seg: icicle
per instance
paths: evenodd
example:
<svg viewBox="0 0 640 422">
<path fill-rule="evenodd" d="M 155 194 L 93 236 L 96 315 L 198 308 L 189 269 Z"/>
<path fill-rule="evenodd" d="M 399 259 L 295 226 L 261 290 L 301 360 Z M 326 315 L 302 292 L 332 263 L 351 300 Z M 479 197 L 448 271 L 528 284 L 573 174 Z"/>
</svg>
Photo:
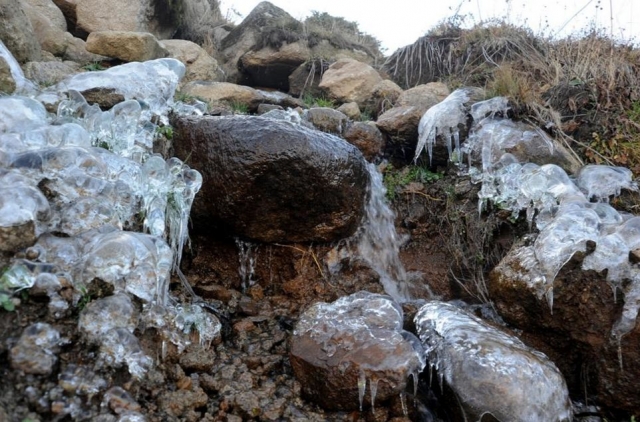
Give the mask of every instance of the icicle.
<svg viewBox="0 0 640 422">
<path fill-rule="evenodd" d="M 400 393 L 400 399 L 403 415 L 403 416 L 408 417 L 408 411 L 406 403 L 406 394 L 404 391 Z"/>
<path fill-rule="evenodd" d="M 622 348 L 621 344 L 622 336 L 618 336 L 616 337 L 617 345 L 617 352 L 620 370 L 622 371 L 624 370 L 623 365 L 623 361 Z"/>
<path fill-rule="evenodd" d="M 375 404 L 375 400 L 377 393 L 379 379 L 374 379 L 372 378 L 370 382 L 370 389 L 371 399 L 372 413 L 374 410 Z"/>
<path fill-rule="evenodd" d="M 365 396 L 366 386 L 366 375 L 364 371 L 365 370 L 360 369 L 358 380 L 359 405 L 359 408 L 362 413 L 363 408 L 364 394 Z"/>
</svg>

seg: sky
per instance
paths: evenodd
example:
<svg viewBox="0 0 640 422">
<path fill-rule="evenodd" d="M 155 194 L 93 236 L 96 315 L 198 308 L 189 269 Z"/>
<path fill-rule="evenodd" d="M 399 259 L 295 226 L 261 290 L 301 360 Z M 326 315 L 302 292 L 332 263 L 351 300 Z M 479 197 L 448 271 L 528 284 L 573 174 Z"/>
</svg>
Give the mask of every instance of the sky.
<svg viewBox="0 0 640 422">
<path fill-rule="evenodd" d="M 326 12 L 330 15 L 357 22 L 361 31 L 374 36 L 380 41 L 388 54 L 403 46 L 411 44 L 441 21 L 457 14 L 464 17 L 465 24 L 470 25 L 498 17 L 514 24 L 527 26 L 536 32 L 541 32 L 546 35 L 566 35 L 596 25 L 620 40 L 638 42 L 640 38 L 640 1 L 636 0 L 418 0 L 370 0 L 366 1 L 344 0 L 271 0 L 271 3 L 285 10 L 296 19 L 303 20 L 313 11 Z M 221 0 L 221 7 L 230 19 L 239 23 L 260 1 L 256 0 Z"/>
</svg>

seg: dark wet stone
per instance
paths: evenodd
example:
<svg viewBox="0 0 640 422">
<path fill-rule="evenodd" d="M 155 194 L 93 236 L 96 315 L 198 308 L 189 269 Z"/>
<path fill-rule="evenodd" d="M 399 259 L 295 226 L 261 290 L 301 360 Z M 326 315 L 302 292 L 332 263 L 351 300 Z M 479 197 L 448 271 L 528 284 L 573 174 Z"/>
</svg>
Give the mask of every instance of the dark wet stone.
<svg viewBox="0 0 640 422">
<path fill-rule="evenodd" d="M 196 230 L 204 228 L 212 228 L 234 235 L 266 242 L 303 242 L 314 241 L 329 242 L 350 236 L 354 233 L 363 217 L 369 179 L 365 161 L 358 149 L 340 138 L 287 122 L 252 116 L 206 117 L 178 117 L 174 119 L 174 143 L 177 156 L 202 173 L 204 181 L 201 191 L 196 197 L 192 214 Z"/>
</svg>

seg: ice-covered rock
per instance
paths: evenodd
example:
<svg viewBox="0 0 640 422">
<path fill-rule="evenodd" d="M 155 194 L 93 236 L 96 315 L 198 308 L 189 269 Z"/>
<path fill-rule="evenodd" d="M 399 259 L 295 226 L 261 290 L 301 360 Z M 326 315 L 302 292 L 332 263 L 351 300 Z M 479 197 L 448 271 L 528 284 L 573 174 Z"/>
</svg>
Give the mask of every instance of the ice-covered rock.
<svg viewBox="0 0 640 422">
<path fill-rule="evenodd" d="M 414 320 L 421 340 L 425 348 L 427 362 L 437 377 L 437 382 L 444 383 L 452 389 L 469 420 L 479 420 L 488 413 L 500 421 L 572 421 L 572 407 L 565 381 L 557 367 L 544 355 L 524 345 L 520 340 L 489 325 L 478 318 L 450 304 L 441 302 L 429 302 L 420 309 Z"/>
<path fill-rule="evenodd" d="M 608 202 L 612 196 L 619 196 L 622 189 L 637 191 L 639 186 L 633 181 L 633 173 L 628 168 L 599 165 L 587 165 L 580 169 L 576 176 L 576 184 L 585 194 L 588 199 L 595 199 L 601 202 Z"/>
<path fill-rule="evenodd" d="M 36 323 L 25 328 L 17 343 L 10 351 L 10 358 L 11 366 L 15 369 L 20 370 L 28 374 L 47 375 L 51 374 L 54 366 L 58 360 L 57 355 L 60 346 L 65 342 L 61 337 L 59 331 L 50 325 L 45 323 Z"/>
<path fill-rule="evenodd" d="M 54 89 L 66 91 L 73 90 L 80 92 L 98 88 L 109 88 L 122 95 L 125 100 L 138 100 L 144 102 L 151 112 L 161 114 L 164 110 L 168 101 L 172 99 L 178 84 L 185 72 L 185 66 L 179 60 L 168 58 L 164 58 L 143 62 L 135 62 L 113 67 L 103 71 L 95 72 L 88 72 L 74 75 L 58 84 Z"/>
<path fill-rule="evenodd" d="M 403 330 L 403 316 L 401 308 L 389 297 L 363 291 L 339 299 L 332 303 L 316 303 L 302 314 L 295 328 L 291 345 L 290 356 L 294 374 L 301 384 L 304 395 L 327 409 L 355 410 L 367 406 L 372 406 L 404 391 L 409 377 L 413 377 L 414 385 L 424 365 L 421 348 L 414 335 Z"/>
</svg>

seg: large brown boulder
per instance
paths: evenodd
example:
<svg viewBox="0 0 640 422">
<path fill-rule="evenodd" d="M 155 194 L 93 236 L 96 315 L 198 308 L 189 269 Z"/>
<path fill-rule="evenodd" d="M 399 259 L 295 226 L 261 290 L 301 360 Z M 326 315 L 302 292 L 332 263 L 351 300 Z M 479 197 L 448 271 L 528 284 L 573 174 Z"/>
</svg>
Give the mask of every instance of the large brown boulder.
<svg viewBox="0 0 640 422">
<path fill-rule="evenodd" d="M 295 31 L 302 32 L 301 23 L 296 20 L 284 10 L 264 0 L 256 6 L 239 25 L 232 29 L 230 33 L 222 40 L 221 49 L 223 68 L 229 82 L 239 82 L 243 80 L 243 73 L 241 69 L 241 58 L 248 53 L 247 64 L 253 63 L 252 73 L 260 78 L 257 62 L 264 59 L 266 53 L 264 52 L 256 56 L 255 52 L 267 47 L 272 54 L 283 46 L 290 44 L 300 39 L 300 35 Z M 296 57 L 297 64 L 290 68 L 289 75 L 305 58 L 298 62 L 299 52 L 293 52 L 288 57 Z M 277 84 L 281 84 L 279 77 Z"/>
<path fill-rule="evenodd" d="M 185 75 L 181 81 L 182 86 L 191 81 L 217 81 L 222 76 L 216 60 L 212 57 L 201 47 L 195 43 L 185 40 L 175 40 L 162 40 L 161 43 L 168 52 L 168 56 L 181 61 L 186 67 L 186 71 Z"/>
<path fill-rule="evenodd" d="M 416 338 L 402 329 L 403 313 L 401 308 L 388 296 L 361 291 L 352 295 L 343 297 L 332 303 L 317 302 L 303 313 L 297 323 L 291 343 L 290 358 L 294 374 L 302 386 L 303 395 L 328 410 L 356 410 L 375 405 L 399 394 L 406 388 L 408 377 L 413 376 L 415 382 L 423 367 L 422 351 L 417 342 L 413 343 L 407 337 Z"/>
<path fill-rule="evenodd" d="M 167 57 L 169 53 L 158 41 L 151 33 L 143 32 L 113 31 L 97 31 L 91 33 L 87 39 L 86 48 L 89 52 L 100 55 L 119 59 L 126 62 L 144 61 Z"/>
<path fill-rule="evenodd" d="M 272 104 L 284 107 L 290 107 L 295 108 L 303 105 L 302 101 L 293 98 L 285 94 L 254 89 L 250 87 L 224 82 L 193 81 L 186 84 L 182 87 L 182 93 L 201 98 L 213 105 L 225 104 L 233 107 L 244 106 L 251 112 L 256 112 L 260 104 Z"/>
<path fill-rule="evenodd" d="M 284 44 L 278 50 L 268 46 L 257 51 L 249 51 L 240 57 L 238 66 L 242 74 L 242 82 L 252 86 L 275 88 L 285 92 L 289 91 L 289 77 L 293 72 L 297 68 L 306 61 L 310 54 L 308 47 L 302 42 L 299 41 L 294 43 Z"/>
<path fill-rule="evenodd" d="M 356 102 L 363 109 L 364 109 L 374 90 L 378 84 L 383 80 L 377 71 L 367 64 L 351 59 L 341 59 L 333 63 L 324 73 L 318 88 L 323 90 L 330 99 L 343 103 L 352 102 Z"/>
<path fill-rule="evenodd" d="M 372 161 L 381 154 L 385 141 L 384 137 L 373 122 L 350 122 L 344 131 L 342 136 L 350 143 L 357 147 L 368 161 Z"/>
<path fill-rule="evenodd" d="M 85 47 L 85 42 L 81 39 L 75 37 L 66 31 L 66 24 L 61 14 L 57 14 L 52 12 L 51 8 L 58 8 L 52 3 L 44 3 L 40 0 L 32 0 L 35 5 L 25 4 L 25 11 L 34 29 L 34 33 L 43 51 L 49 52 L 54 56 L 84 64 L 105 59 L 105 57 L 88 52 Z"/>
<path fill-rule="evenodd" d="M 0 22 L 3 22 L 0 26 L 0 38 L 7 48 L 19 63 L 24 63 L 28 61 L 38 61 L 41 57 L 41 47 L 35 35 L 33 27 L 28 17 L 20 0 L 0 0 Z"/>
<path fill-rule="evenodd" d="M 76 15 L 78 31 L 88 34 L 97 31 L 120 31 L 147 32 L 151 33 L 160 39 L 171 38 L 177 30 L 183 11 L 184 3 L 159 0 L 114 0 L 106 2 L 102 0 L 81 0 L 76 3 Z"/>
<path fill-rule="evenodd" d="M 631 331 L 618 340 L 612 337 L 613 328 L 622 314 L 624 296 L 621 292 L 615 293 L 605 273 L 581 269 L 585 257 L 595 248 L 587 245 L 587 251 L 577 251 L 547 286 L 542 289 L 539 281 L 540 267 L 532 246 L 519 245 L 513 248 L 490 275 L 489 289 L 490 295 L 498 311 L 505 321 L 521 331 L 520 337 L 549 356 L 564 374 L 572 392 L 576 397 L 589 397 L 595 403 L 636 413 L 640 408 L 640 397 L 637 393 L 640 386 L 640 325 L 636 325 Z"/>
<path fill-rule="evenodd" d="M 173 120 L 175 154 L 202 173 L 204 181 L 202 188 L 194 203 L 192 215 L 196 229 L 217 229 L 232 235 L 267 242 L 284 242 L 333 241 L 353 235 L 362 220 L 369 181 L 369 176 L 363 156 L 355 147 L 338 137 L 284 121 L 254 116 L 240 116 L 206 117 L 178 117 Z"/>
</svg>

